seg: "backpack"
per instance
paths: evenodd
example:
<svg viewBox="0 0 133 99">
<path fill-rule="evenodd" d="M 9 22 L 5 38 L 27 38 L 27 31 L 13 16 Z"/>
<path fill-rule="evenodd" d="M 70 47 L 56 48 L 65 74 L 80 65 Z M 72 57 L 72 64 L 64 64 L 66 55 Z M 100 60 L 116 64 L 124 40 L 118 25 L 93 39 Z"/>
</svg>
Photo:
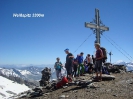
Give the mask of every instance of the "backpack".
<svg viewBox="0 0 133 99">
<path fill-rule="evenodd" d="M 57 63 L 56 61 L 56 70 L 61 70 L 61 68 L 60 64 L 63 64 L 61 62 Z"/>
<path fill-rule="evenodd" d="M 107 69 L 106 67 L 102 66 L 102 74 L 105 74 L 110 75 L 110 74 Z"/>
<path fill-rule="evenodd" d="M 102 49 L 103 55 L 103 59 L 102 60 L 104 64 L 107 59 L 107 52 L 105 48 L 104 47 L 100 47 L 101 51 Z"/>
</svg>

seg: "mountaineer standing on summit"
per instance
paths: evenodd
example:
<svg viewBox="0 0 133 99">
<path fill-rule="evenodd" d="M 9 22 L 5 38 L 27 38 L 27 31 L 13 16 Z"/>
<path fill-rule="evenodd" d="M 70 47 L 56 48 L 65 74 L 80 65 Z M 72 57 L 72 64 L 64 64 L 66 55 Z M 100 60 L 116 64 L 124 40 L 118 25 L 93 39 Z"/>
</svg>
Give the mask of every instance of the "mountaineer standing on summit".
<svg viewBox="0 0 133 99">
<path fill-rule="evenodd" d="M 72 80 L 72 73 L 73 61 L 74 57 L 72 53 L 69 52 L 69 49 L 66 49 L 64 50 L 67 55 L 66 58 L 66 62 L 65 66 L 67 71 L 68 79 L 69 82 L 73 81 Z"/>
<path fill-rule="evenodd" d="M 100 48 L 100 44 L 99 43 L 95 43 L 96 52 L 95 56 L 96 54 L 95 59 L 95 64 L 96 76 L 96 80 L 101 81 L 102 81 L 102 65 L 103 53 L 101 49 Z M 100 76 L 97 75 L 100 74 Z"/>
<path fill-rule="evenodd" d="M 56 61 L 54 67 L 56 71 L 57 80 L 61 79 L 60 78 L 61 73 L 61 69 L 63 66 L 61 62 L 60 63 L 60 58 L 58 57 L 56 58 L 57 62 Z"/>
<path fill-rule="evenodd" d="M 78 60 L 78 66 L 79 64 L 78 69 L 78 76 L 80 76 L 81 74 L 81 77 L 84 73 L 85 69 L 83 62 L 84 62 L 84 58 L 83 57 L 84 53 L 82 51 L 79 56 L 78 54 L 76 59 Z M 81 69 L 81 70 L 80 71 L 80 69 Z"/>
</svg>

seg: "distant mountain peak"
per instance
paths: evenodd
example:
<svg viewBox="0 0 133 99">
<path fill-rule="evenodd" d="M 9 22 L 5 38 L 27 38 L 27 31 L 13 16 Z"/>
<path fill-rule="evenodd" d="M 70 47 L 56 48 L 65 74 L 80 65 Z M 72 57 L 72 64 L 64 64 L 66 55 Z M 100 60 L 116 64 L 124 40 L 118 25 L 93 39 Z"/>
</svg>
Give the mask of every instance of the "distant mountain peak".
<svg viewBox="0 0 133 99">
<path fill-rule="evenodd" d="M 117 60 L 119 61 L 114 62 L 114 64 L 122 65 L 126 65 L 126 62 L 122 60 Z"/>
<path fill-rule="evenodd" d="M 118 63 L 124 62 L 124 63 L 126 62 L 122 60 L 119 60 L 115 62 Z"/>
</svg>

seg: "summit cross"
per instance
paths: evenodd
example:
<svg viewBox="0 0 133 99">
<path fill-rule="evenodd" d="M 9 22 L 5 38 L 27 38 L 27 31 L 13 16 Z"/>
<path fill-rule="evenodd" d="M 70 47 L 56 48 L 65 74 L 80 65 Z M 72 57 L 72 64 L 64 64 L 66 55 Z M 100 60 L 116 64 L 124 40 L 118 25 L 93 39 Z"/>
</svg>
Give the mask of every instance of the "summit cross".
<svg viewBox="0 0 133 99">
<path fill-rule="evenodd" d="M 109 31 L 109 27 L 107 27 L 104 25 L 103 24 L 100 19 L 99 12 L 99 10 L 97 9 L 95 9 L 95 19 L 93 20 L 94 21 L 89 23 L 85 22 L 85 27 L 88 28 L 92 29 L 96 35 L 96 38 L 95 43 L 99 43 L 100 45 L 100 34 L 101 34 L 105 31 Z"/>
</svg>

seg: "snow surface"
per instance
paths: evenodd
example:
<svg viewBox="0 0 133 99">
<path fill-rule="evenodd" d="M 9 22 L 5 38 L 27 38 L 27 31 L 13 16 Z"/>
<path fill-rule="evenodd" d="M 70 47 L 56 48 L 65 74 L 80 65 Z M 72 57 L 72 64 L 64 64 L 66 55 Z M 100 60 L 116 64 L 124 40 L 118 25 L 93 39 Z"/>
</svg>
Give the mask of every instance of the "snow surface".
<svg viewBox="0 0 133 99">
<path fill-rule="evenodd" d="M 23 84 L 19 84 L 8 79 L 1 76 L 0 75 L 0 99 L 9 99 L 9 97 L 14 96 L 14 94 L 10 94 L 8 91 L 13 92 L 13 93 L 18 94 L 25 91 L 29 90 L 31 89 L 27 86 Z M 5 95 L 6 96 L 2 96 L 1 94 Z"/>
<path fill-rule="evenodd" d="M 0 68 L 1 73 L 5 75 L 10 76 L 11 75 L 15 77 L 19 77 L 19 75 L 14 72 L 13 69 L 6 69 Z"/>
<path fill-rule="evenodd" d="M 26 70 L 19 70 L 19 72 L 23 75 L 31 74 L 32 73 Z"/>
</svg>

